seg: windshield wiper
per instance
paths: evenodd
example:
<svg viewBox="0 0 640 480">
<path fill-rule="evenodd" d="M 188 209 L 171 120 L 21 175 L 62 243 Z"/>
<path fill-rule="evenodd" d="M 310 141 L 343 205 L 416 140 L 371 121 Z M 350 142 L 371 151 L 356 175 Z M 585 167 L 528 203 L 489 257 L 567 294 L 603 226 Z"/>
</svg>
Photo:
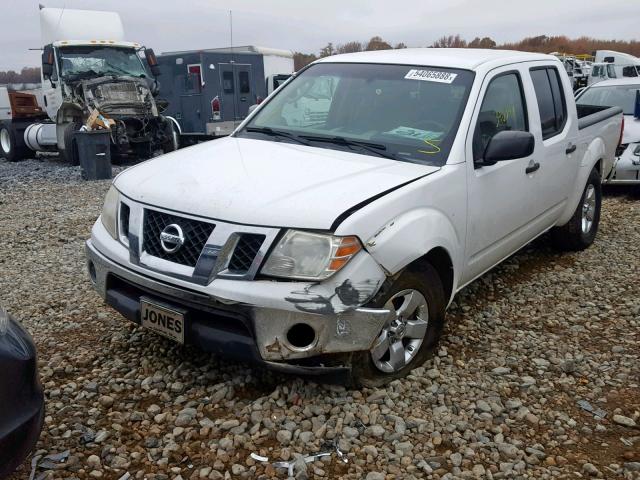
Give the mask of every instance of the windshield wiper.
<svg viewBox="0 0 640 480">
<path fill-rule="evenodd" d="M 287 138 L 293 140 L 298 143 L 302 144 L 306 146 L 311 146 L 310 143 L 304 140 L 300 137 L 290 133 L 278 130 L 274 130 L 269 127 L 248 127 L 244 129 L 250 133 L 261 133 L 267 135 L 280 137 Z"/>
<path fill-rule="evenodd" d="M 387 148 L 384 144 L 374 143 L 349 139 L 343 137 L 337 136 L 332 137 L 303 135 L 302 138 L 314 142 L 322 142 L 351 147 L 358 147 L 382 157 L 394 160 L 399 160 L 395 155 L 386 152 Z"/>
</svg>

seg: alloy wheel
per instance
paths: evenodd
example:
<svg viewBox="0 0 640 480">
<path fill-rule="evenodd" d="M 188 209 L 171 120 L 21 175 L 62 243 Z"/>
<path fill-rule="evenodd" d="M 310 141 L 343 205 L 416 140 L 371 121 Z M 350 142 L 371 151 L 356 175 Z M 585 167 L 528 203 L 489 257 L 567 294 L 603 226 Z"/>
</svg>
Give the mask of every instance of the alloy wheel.
<svg viewBox="0 0 640 480">
<path fill-rule="evenodd" d="M 594 185 L 589 184 L 585 193 L 582 208 L 582 220 L 581 224 L 583 233 L 586 234 L 590 232 L 594 222 L 596 209 L 596 194 Z"/>
<path fill-rule="evenodd" d="M 391 312 L 387 321 L 381 332 L 370 350 L 371 357 L 376 368 L 386 373 L 394 373 L 402 369 L 414 359 L 420 349 L 426 335 L 429 323 L 427 302 L 423 294 L 414 289 L 407 289 L 397 293 L 388 300 L 385 306 Z"/>
</svg>

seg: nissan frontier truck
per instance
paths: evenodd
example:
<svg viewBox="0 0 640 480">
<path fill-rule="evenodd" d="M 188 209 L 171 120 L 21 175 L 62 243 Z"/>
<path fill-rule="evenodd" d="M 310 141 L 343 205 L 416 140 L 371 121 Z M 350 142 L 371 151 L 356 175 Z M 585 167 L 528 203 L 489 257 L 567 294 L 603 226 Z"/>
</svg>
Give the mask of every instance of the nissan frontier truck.
<svg viewBox="0 0 640 480">
<path fill-rule="evenodd" d="M 445 310 L 459 290 L 548 230 L 559 249 L 577 251 L 588 247 L 595 241 L 600 217 L 601 178 L 608 176 L 620 137 L 622 113 L 619 108 L 575 106 L 570 82 L 560 61 L 553 56 L 500 50 L 407 49 L 338 55 L 322 59 L 305 68 L 257 108 L 230 137 L 191 147 L 127 169 L 114 180 L 86 247 L 89 274 L 98 293 L 124 317 L 178 343 L 193 344 L 228 358 L 256 360 L 281 371 L 308 373 L 344 373 L 355 386 L 382 385 L 421 365 L 435 350 L 445 322 Z"/>
</svg>

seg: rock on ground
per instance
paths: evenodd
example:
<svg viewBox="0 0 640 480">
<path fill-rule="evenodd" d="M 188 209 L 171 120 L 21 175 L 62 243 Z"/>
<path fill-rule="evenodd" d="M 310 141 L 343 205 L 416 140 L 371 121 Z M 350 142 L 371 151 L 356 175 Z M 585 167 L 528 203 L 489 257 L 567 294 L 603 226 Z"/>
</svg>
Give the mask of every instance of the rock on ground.
<svg viewBox="0 0 640 480">
<path fill-rule="evenodd" d="M 91 287 L 85 269 L 83 245 L 100 210 L 109 182 L 82 182 L 78 171 L 53 158 L 12 164 L 0 159 L 0 304 L 23 321 L 39 348 L 39 365 L 47 401 L 45 424 L 37 449 L 41 454 L 70 450 L 70 460 L 50 478 L 119 478 L 128 471 L 134 479 L 255 478 L 285 478 L 286 471 L 249 458 L 251 451 L 275 461 L 294 461 L 302 455 L 325 451 L 336 441 L 349 460 L 343 464 L 335 454 L 308 464 L 306 472 L 296 474 L 313 478 L 383 479 L 388 478 L 497 478 L 568 479 L 577 475 L 628 479 L 639 478 L 640 432 L 631 423 L 640 424 L 640 191 L 631 189 L 607 189 L 597 242 L 587 251 L 565 254 L 555 252 L 546 235 L 462 291 L 449 310 L 445 337 L 435 358 L 405 378 L 381 389 L 352 390 L 281 375 L 177 345 L 128 323 L 104 304 Z M 602 420 L 576 406 L 581 399 L 608 413 Z M 12 480 L 28 478 L 29 459 Z"/>
</svg>

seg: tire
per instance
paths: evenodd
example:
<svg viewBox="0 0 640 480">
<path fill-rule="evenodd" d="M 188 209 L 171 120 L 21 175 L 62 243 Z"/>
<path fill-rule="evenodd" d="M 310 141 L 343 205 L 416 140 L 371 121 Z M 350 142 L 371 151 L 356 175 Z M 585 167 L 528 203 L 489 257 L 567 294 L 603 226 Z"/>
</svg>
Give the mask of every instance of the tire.
<svg viewBox="0 0 640 480">
<path fill-rule="evenodd" d="M 589 247 L 594 241 L 599 227 L 600 213 L 602 198 L 602 188 L 600 175 L 595 167 L 591 172 L 577 208 L 568 223 L 560 227 L 554 227 L 551 232 L 552 241 L 555 247 L 563 251 L 580 251 Z"/>
<path fill-rule="evenodd" d="M 21 143 L 18 140 L 15 129 L 11 125 L 5 124 L 0 124 L 0 157 L 3 157 L 10 162 L 16 162 L 22 160 L 27 157 L 30 150 Z"/>
<path fill-rule="evenodd" d="M 446 303 L 444 289 L 439 275 L 430 264 L 426 263 L 418 270 L 407 270 L 393 282 L 391 286 L 368 306 L 376 308 L 388 307 L 392 303 L 397 312 L 405 310 L 406 316 L 404 328 L 396 329 L 388 322 L 374 342 L 372 350 L 353 353 L 352 361 L 351 383 L 357 387 L 377 387 L 385 385 L 394 380 L 405 376 L 412 370 L 422 365 L 435 351 L 444 327 Z M 415 304 L 424 299 L 424 304 L 413 312 L 411 307 L 404 309 L 412 302 L 407 299 L 406 292 L 412 292 L 408 295 L 420 294 L 423 298 L 415 297 Z M 399 351 L 402 361 L 393 366 L 391 351 L 387 345 L 402 345 L 402 350 L 395 348 L 397 359 Z M 420 325 L 419 319 L 424 324 L 425 313 L 427 313 L 426 329 L 422 335 L 422 341 L 416 345 L 415 332 L 425 327 Z M 386 348 L 386 353 L 379 355 Z"/>
<path fill-rule="evenodd" d="M 78 151 L 77 144 L 75 137 L 76 132 L 80 130 L 81 124 L 78 122 L 72 122 L 65 127 L 64 134 L 64 142 L 65 148 L 61 152 L 63 157 L 66 162 L 73 166 L 77 166 L 80 163 Z"/>
<path fill-rule="evenodd" d="M 180 136 L 174 124 L 170 119 L 166 119 L 165 135 L 167 136 L 168 140 L 162 145 L 162 149 L 165 154 L 178 150 L 180 147 Z"/>
</svg>

